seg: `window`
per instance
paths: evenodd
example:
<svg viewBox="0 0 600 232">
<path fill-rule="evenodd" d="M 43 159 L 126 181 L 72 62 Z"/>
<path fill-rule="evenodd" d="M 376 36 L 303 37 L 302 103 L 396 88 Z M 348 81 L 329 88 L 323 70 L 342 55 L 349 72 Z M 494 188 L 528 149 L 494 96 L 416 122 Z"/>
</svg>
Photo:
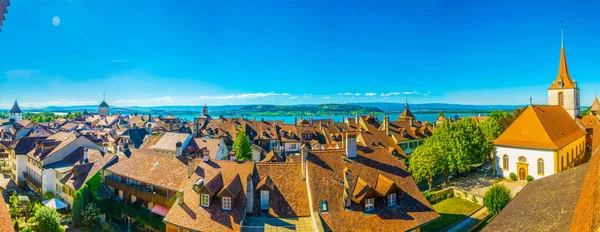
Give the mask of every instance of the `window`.
<svg viewBox="0 0 600 232">
<path fill-rule="evenodd" d="M 388 206 L 391 206 L 396 205 L 396 193 L 391 193 L 393 194 L 389 194 L 388 197 Z"/>
<path fill-rule="evenodd" d="M 508 170 L 509 168 L 509 160 L 508 155 L 504 155 L 503 158 L 503 168 L 504 170 Z"/>
<path fill-rule="evenodd" d="M 544 160 L 542 159 L 538 159 L 538 175 L 544 175 Z"/>
<path fill-rule="evenodd" d="M 564 106 L 564 96 L 563 92 L 559 92 L 558 95 L 558 103 L 560 106 Z"/>
<path fill-rule="evenodd" d="M 323 201 L 323 200 L 320 202 L 321 212 L 328 212 L 328 205 L 327 201 Z"/>
<path fill-rule="evenodd" d="M 56 179 L 60 180 L 61 179 L 60 174 L 56 169 L 55 171 L 55 175 Z"/>
<path fill-rule="evenodd" d="M 231 210 L 231 198 L 229 197 L 223 197 L 222 200 L 222 209 L 227 210 Z"/>
<path fill-rule="evenodd" d="M 57 188 L 55 188 L 57 193 L 60 193 L 61 191 L 60 185 L 58 184 L 57 183 L 55 187 Z"/>
<path fill-rule="evenodd" d="M 296 149 L 297 145 L 294 143 L 292 144 L 290 144 L 290 149 Z"/>
<path fill-rule="evenodd" d="M 374 210 L 374 198 L 370 198 L 365 200 L 365 211 L 370 211 Z"/>
<path fill-rule="evenodd" d="M 209 207 L 209 195 L 207 194 L 202 194 L 201 197 L 201 206 L 208 207 Z"/>
</svg>

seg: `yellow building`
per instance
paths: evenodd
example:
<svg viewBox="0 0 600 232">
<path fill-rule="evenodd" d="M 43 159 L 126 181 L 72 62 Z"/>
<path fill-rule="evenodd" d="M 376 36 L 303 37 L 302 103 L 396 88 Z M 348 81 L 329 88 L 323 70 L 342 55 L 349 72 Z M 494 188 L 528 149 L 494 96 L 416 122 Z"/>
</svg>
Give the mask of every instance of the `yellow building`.
<svg viewBox="0 0 600 232">
<path fill-rule="evenodd" d="M 542 178 L 576 166 L 585 162 L 584 158 L 585 152 L 586 132 L 573 120 L 568 112 L 561 106 L 553 106 L 531 105 L 493 142 L 496 148 L 496 170 L 500 177 L 508 178 L 511 173 L 515 173 L 520 180 L 525 180 L 529 174 L 535 179 Z"/>
</svg>

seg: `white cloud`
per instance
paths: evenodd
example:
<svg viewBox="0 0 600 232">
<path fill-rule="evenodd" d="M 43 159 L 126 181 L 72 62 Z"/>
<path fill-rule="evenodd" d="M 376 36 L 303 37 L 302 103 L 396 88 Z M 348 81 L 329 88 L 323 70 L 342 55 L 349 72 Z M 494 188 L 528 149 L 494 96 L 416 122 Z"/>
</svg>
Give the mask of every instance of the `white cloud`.
<svg viewBox="0 0 600 232">
<path fill-rule="evenodd" d="M 297 99 L 299 97 L 297 96 L 293 96 L 289 97 L 289 99 Z"/>
<path fill-rule="evenodd" d="M 22 102 L 24 103 L 19 102 L 19 105 L 23 107 L 30 107 L 34 108 L 37 107 L 58 106 L 71 106 L 90 105 L 97 104 L 97 102 L 93 101 L 75 101 L 64 99 L 56 99 L 58 100 L 54 100 L 40 103 L 34 103 Z"/>
<path fill-rule="evenodd" d="M 377 94 L 378 93 L 371 92 L 370 93 L 366 93 L 365 96 L 376 96 Z"/>
<path fill-rule="evenodd" d="M 120 99 L 116 101 L 114 101 L 120 105 L 129 105 L 133 104 L 140 105 L 157 105 L 164 104 L 173 103 L 173 98 L 168 96 L 163 96 L 165 97 L 156 98 L 152 98 L 143 100 L 137 99 Z"/>
<path fill-rule="evenodd" d="M 327 96 L 325 97 L 322 98 L 324 99 L 330 99 L 332 97 Z"/>
<path fill-rule="evenodd" d="M 310 94 L 304 94 L 304 96 L 303 94 L 304 98 L 310 99 L 312 95 Z"/>
<path fill-rule="evenodd" d="M 203 100 L 220 99 L 252 99 L 269 97 L 280 96 L 290 96 L 290 94 L 288 93 L 273 93 L 275 92 L 264 93 L 258 92 L 260 93 L 252 93 L 235 95 L 231 95 L 211 96 L 200 96 L 199 98 Z"/>
<path fill-rule="evenodd" d="M 338 93 L 338 95 L 343 96 L 360 96 L 360 93 L 353 93 L 347 92 L 345 93 Z"/>
<path fill-rule="evenodd" d="M 124 63 L 129 62 L 129 60 L 123 59 L 116 59 L 114 60 L 110 60 L 111 63 Z"/>
<path fill-rule="evenodd" d="M 4 72 L 7 78 L 28 78 L 40 72 L 38 70 L 28 69 L 17 69 L 13 70 Z"/>
</svg>

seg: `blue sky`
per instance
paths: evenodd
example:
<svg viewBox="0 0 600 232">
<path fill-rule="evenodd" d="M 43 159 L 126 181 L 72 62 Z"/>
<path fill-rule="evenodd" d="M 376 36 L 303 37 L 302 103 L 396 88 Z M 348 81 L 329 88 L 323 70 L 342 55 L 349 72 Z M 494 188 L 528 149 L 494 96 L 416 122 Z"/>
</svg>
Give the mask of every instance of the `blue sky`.
<svg viewBox="0 0 600 232">
<path fill-rule="evenodd" d="M 140 1 L 36 0 L 13 0 L 0 34 L 0 52 L 0 107 L 7 108 L 16 98 L 25 107 L 65 105 L 98 104 L 105 92 L 108 104 L 123 106 L 179 105 L 278 104 L 367 102 L 403 102 L 406 95 L 413 103 L 430 102 L 477 104 L 527 104 L 531 95 L 538 104 L 546 104 L 546 90 L 557 74 L 560 43 L 560 20 L 564 20 L 565 40 L 569 69 L 580 85 L 583 105 L 591 104 L 596 89 L 600 89 L 600 57 L 598 13 L 600 2 L 577 4 L 560 1 L 429 1 L 425 4 L 418 1 L 207 1 Z"/>
</svg>

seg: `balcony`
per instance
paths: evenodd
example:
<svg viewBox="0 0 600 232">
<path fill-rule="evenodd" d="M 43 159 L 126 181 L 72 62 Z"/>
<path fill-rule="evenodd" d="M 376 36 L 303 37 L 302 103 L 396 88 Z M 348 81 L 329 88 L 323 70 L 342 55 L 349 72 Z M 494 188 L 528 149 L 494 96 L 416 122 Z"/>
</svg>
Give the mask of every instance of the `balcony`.
<svg viewBox="0 0 600 232">
<path fill-rule="evenodd" d="M 176 192 L 172 191 L 167 191 L 167 194 L 161 194 L 154 192 L 152 192 L 148 189 L 143 187 L 136 184 L 130 184 L 122 183 L 108 176 L 105 179 L 105 183 L 109 186 L 122 191 L 124 196 L 129 195 L 133 195 L 137 197 L 135 198 L 141 199 L 148 202 L 152 202 L 155 204 L 159 204 L 165 206 L 171 207 L 175 201 Z"/>
<path fill-rule="evenodd" d="M 23 175 L 28 185 L 30 185 L 31 188 L 32 186 L 32 190 L 37 191 L 41 189 L 41 183 L 39 183 L 31 176 L 28 173 L 24 172 L 23 171 Z"/>
</svg>

